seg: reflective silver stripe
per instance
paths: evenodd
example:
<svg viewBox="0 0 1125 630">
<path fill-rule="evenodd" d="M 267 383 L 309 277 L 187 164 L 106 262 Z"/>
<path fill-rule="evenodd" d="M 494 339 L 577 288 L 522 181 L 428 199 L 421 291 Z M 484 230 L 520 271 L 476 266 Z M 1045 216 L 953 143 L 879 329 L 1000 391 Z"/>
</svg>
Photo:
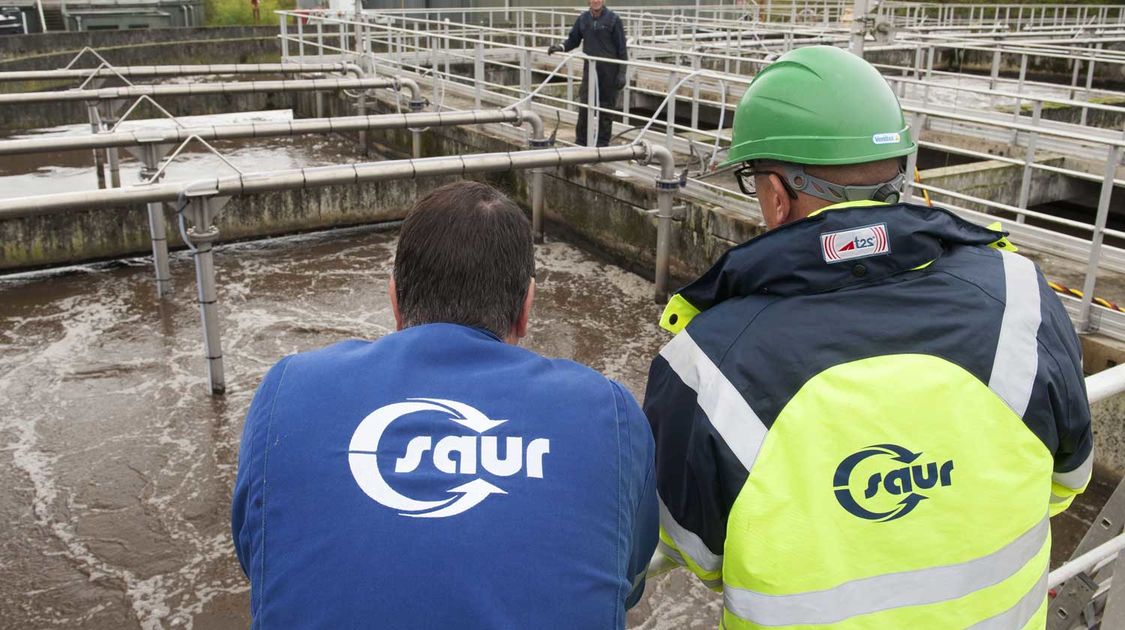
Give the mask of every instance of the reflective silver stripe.
<svg viewBox="0 0 1125 630">
<path fill-rule="evenodd" d="M 698 346 L 686 331 L 677 335 L 659 352 L 683 382 L 697 393 L 697 402 L 707 416 L 712 425 L 746 470 L 750 471 L 766 435 L 767 429 L 743 397 L 705 353 Z"/>
<path fill-rule="evenodd" d="M 1046 568 L 1034 587 L 1025 594 L 1016 605 L 1000 614 L 971 626 L 966 630 L 1018 630 L 1024 628 L 1031 620 L 1043 604 L 1047 596 L 1048 574 Z"/>
<path fill-rule="evenodd" d="M 1050 504 L 1055 504 L 1064 502 L 1070 500 L 1074 496 L 1062 496 L 1052 493 L 1049 500 Z"/>
<path fill-rule="evenodd" d="M 1051 480 L 1060 485 L 1075 490 L 1085 487 L 1091 477 L 1093 464 L 1093 449 L 1084 461 L 1078 467 L 1071 471 L 1065 472 L 1055 472 Z"/>
<path fill-rule="evenodd" d="M 641 570 L 637 575 L 633 577 L 631 587 L 630 593 L 634 592 L 641 586 L 644 581 L 645 577 L 647 573 L 647 567 Z"/>
<path fill-rule="evenodd" d="M 1040 290 L 1036 268 L 1029 259 L 1006 251 L 1000 251 L 1005 273 L 1005 306 L 992 370 L 989 382 L 990 389 L 1003 399 L 1021 418 L 1024 414 L 1030 399 L 1038 367 L 1038 350 L 1037 335 L 1041 320 Z"/>
<path fill-rule="evenodd" d="M 722 578 L 716 579 L 700 579 L 704 586 L 710 589 L 718 589 L 722 587 L 723 583 Z"/>
<path fill-rule="evenodd" d="M 663 500 L 658 497 L 660 525 L 671 538 L 680 552 L 686 555 L 704 570 L 710 572 L 721 570 L 723 560 L 723 556 L 712 553 L 698 535 L 680 525 L 671 515 Z"/>
<path fill-rule="evenodd" d="M 680 552 L 676 549 L 666 544 L 663 540 L 659 540 L 657 548 L 660 553 L 665 557 L 678 565 L 683 566 L 687 564 Z"/>
<path fill-rule="evenodd" d="M 850 581 L 831 589 L 787 595 L 769 595 L 724 584 L 724 603 L 729 612 L 752 623 L 767 626 L 834 623 L 857 616 L 901 607 L 923 605 L 956 599 L 1001 582 L 1015 574 L 1039 553 L 1049 534 L 1049 519 L 1045 518 L 1007 546 L 989 555 L 959 564 L 881 575 Z"/>
</svg>

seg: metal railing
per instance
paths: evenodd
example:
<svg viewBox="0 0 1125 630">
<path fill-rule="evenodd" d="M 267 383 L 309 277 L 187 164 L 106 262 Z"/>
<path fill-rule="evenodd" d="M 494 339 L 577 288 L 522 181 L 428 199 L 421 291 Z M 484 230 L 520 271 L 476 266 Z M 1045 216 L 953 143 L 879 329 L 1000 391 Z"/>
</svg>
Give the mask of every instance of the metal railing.
<svg viewBox="0 0 1125 630">
<path fill-rule="evenodd" d="M 400 160 L 329 166 L 208 178 L 188 183 L 153 183 L 89 192 L 58 194 L 0 200 L 0 220 L 106 207 L 156 204 L 174 202 L 181 221 L 181 232 L 195 259 L 198 294 L 204 337 L 204 352 L 207 359 L 210 391 L 217 395 L 226 391 L 212 249 L 220 231 L 214 225 L 215 218 L 230 197 L 283 190 L 297 190 L 389 180 L 531 169 L 541 176 L 533 178 L 533 206 L 542 206 L 542 170 L 572 165 L 632 160 L 659 164 L 661 172 L 655 181 L 659 206 L 656 281 L 667 292 L 667 272 L 673 195 L 679 184 L 674 174 L 673 156 L 663 147 L 641 143 L 607 148 L 532 149 L 525 151 Z M 193 228 L 184 228 L 185 216 L 190 218 Z M 533 145 L 546 143 L 546 138 L 535 138 Z M 401 120 L 403 128 L 414 122 Z"/>
<path fill-rule="evenodd" d="M 613 115 L 615 135 L 634 140 L 662 141 L 668 149 L 683 154 L 703 153 L 702 163 L 713 165 L 730 140 L 729 130 L 700 125 L 703 112 L 732 121 L 734 107 L 751 80 L 753 71 L 768 62 L 766 49 L 748 58 L 706 50 L 682 50 L 671 43 L 632 45 L 625 67 L 626 83 L 622 109 L 600 107 L 593 88 L 581 99 L 576 85 L 586 64 L 591 75 L 602 60 L 575 52 L 563 57 L 545 55 L 546 45 L 560 40 L 575 12 L 543 9 L 405 10 L 342 16 L 304 14 L 305 22 L 288 23 L 297 14 L 281 12 L 279 37 L 285 57 L 305 62 L 334 58 L 352 60 L 378 73 L 415 73 L 438 109 L 456 109 L 453 102 L 474 108 L 533 103 L 538 110 L 573 123 L 581 106 L 590 109 L 587 144 L 593 144 L 600 111 Z M 1125 117 L 1125 107 L 1077 100 L 1079 96 L 1098 96 L 1109 92 L 1029 81 L 1024 70 L 1018 79 L 1002 78 L 998 68 L 983 86 L 948 84 L 958 74 L 934 70 L 933 57 L 943 48 L 992 52 L 992 60 L 1018 54 L 1022 68 L 1038 58 L 1059 58 L 1055 50 L 1003 49 L 945 41 L 917 48 L 912 65 L 878 64 L 899 94 L 923 148 L 1020 166 L 1019 198 L 1008 203 L 971 196 L 924 183 L 907 187 L 907 197 L 923 190 L 942 195 L 948 206 L 977 221 L 989 214 L 1016 219 L 1011 231 L 1020 243 L 1087 264 L 1084 299 L 1077 305 L 1078 325 L 1084 332 L 1096 328 L 1108 315 L 1090 304 L 1099 268 L 1125 272 L 1125 250 L 1103 245 L 1104 236 L 1125 239 L 1125 233 L 1105 227 L 1114 187 L 1125 184 L 1117 169 L 1125 143 L 1119 132 L 1046 120 L 1041 114 L 1047 106 L 1081 107 L 1083 119 L 1090 110 Z M 1076 221 L 1029 209 L 1032 179 L 1038 172 L 1102 184 L 1094 221 Z M 955 96 L 952 108 L 929 105 L 924 101 L 944 91 L 1010 106 L 1011 110 L 964 113 Z M 1016 150 L 995 157 L 975 148 L 926 140 L 932 130 L 978 141 L 986 137 Z M 632 27 L 653 38 L 668 34 L 669 21 L 658 16 L 685 15 L 689 7 L 635 10 L 658 17 Z M 1091 78 L 1096 62 L 1124 68 L 1125 58 L 1091 59 L 1084 76 Z M 707 189 L 720 195 L 725 193 L 697 175 L 689 189 Z M 713 17 L 710 35 L 724 41 L 718 27 L 732 21 Z M 642 113 L 630 108 L 643 98 L 657 105 Z M 731 7 L 703 8 L 701 15 L 720 16 Z M 497 26 L 501 15 L 524 29 Z M 1058 230 L 1080 230 L 1089 236 L 1076 239 Z M 1036 93 L 1048 86 L 1065 93 Z M 453 23 L 449 15 L 461 15 L 466 21 Z M 1063 164 L 1056 163 L 1059 156 L 1072 156 Z"/>
<path fill-rule="evenodd" d="M 1076 627 L 1120 628 L 1125 620 L 1125 562 L 1121 553 L 1125 544 L 1125 481 L 1121 481 L 1106 502 L 1067 562 L 1050 572 L 1047 582 L 1053 596 L 1048 605 L 1047 627 L 1051 630 L 1069 630 Z M 1125 390 L 1125 365 L 1119 365 L 1086 378 L 1088 401 L 1093 405 L 1121 395 Z"/>
</svg>

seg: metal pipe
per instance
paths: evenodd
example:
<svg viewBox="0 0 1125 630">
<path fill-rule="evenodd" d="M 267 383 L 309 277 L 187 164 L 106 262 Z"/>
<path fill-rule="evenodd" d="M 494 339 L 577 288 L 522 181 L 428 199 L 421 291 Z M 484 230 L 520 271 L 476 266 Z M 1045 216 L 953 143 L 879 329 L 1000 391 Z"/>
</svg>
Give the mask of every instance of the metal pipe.
<svg viewBox="0 0 1125 630">
<path fill-rule="evenodd" d="M 104 189 L 106 186 L 103 157 L 102 152 L 95 146 L 93 152 L 94 157 L 95 171 L 99 189 Z M 96 103 L 88 102 L 87 108 L 92 134 L 97 135 L 102 131 L 100 117 Z"/>
<path fill-rule="evenodd" d="M 543 223 L 544 179 L 544 168 L 533 168 L 531 172 L 532 222 L 533 242 L 538 243 L 544 242 L 545 234 Z M 541 118 L 535 112 L 527 111 L 523 113 L 523 122 L 527 122 L 531 127 L 531 136 L 529 140 L 530 149 L 542 149 L 550 146 L 551 140 L 545 137 Z"/>
<path fill-rule="evenodd" d="M 280 122 L 213 125 L 197 127 L 157 129 L 152 128 L 81 136 L 40 138 L 0 141 L 0 156 L 75 150 L 138 146 L 149 144 L 178 144 L 192 137 L 208 140 L 275 137 L 366 130 L 372 131 L 413 127 L 440 127 L 496 123 L 529 123 L 533 137 L 543 137 L 543 121 L 535 112 L 499 109 L 495 110 L 452 112 L 426 112 L 313 119 L 302 119 Z"/>
<path fill-rule="evenodd" d="M 377 162 L 248 174 L 201 180 L 190 184 L 174 183 L 141 185 L 89 193 L 69 193 L 4 200 L 0 205 L 0 219 L 59 213 L 68 210 L 167 201 L 185 196 L 189 200 L 184 210 L 190 213 L 193 226 L 187 233 L 194 255 L 205 352 L 212 395 L 225 393 L 225 384 L 212 247 L 220 232 L 213 224 L 215 214 L 228 196 L 291 189 L 307 189 L 312 187 L 441 175 L 460 175 L 528 168 L 533 169 L 590 163 L 629 160 L 655 161 L 661 165 L 660 194 L 663 221 L 671 221 L 671 190 L 668 183 L 675 184 L 672 155 L 662 147 L 651 147 L 645 143 L 611 147 L 580 147 Z M 667 233 L 664 229 L 663 262 L 667 266 Z"/>
<path fill-rule="evenodd" d="M 1125 392 L 1125 363 L 1093 374 L 1085 379 L 1089 404 L 1094 404 L 1108 398 Z"/>
<path fill-rule="evenodd" d="M 163 204 L 159 202 L 149 202 L 147 206 L 156 283 L 157 297 L 162 299 L 171 293 L 171 279 L 167 239 L 167 229 L 163 209 Z M 143 179 L 148 180 L 158 173 L 159 159 L 157 152 L 157 145 L 150 144 L 141 147 L 141 160 L 144 166 L 141 173 Z"/>
<path fill-rule="evenodd" d="M 673 194 L 679 187 L 679 181 L 675 176 L 673 153 L 663 146 L 651 145 L 646 156 L 647 162 L 657 162 L 661 169 L 661 175 L 656 181 L 658 206 L 657 221 L 657 238 L 654 285 L 654 301 L 659 304 L 667 303 L 668 293 L 672 220 L 673 216 Z"/>
<path fill-rule="evenodd" d="M 221 333 L 217 309 L 217 291 L 215 285 L 215 271 L 212 251 L 214 242 L 219 234 L 218 228 L 213 225 L 215 199 L 208 197 L 196 197 L 191 199 L 186 210 L 191 212 L 192 220 L 195 225 L 187 231 L 194 247 L 193 255 L 195 262 L 201 321 L 203 328 L 205 357 L 207 362 L 211 394 L 223 394 L 225 390 L 225 379 L 222 358 Z"/>
<path fill-rule="evenodd" d="M 1101 250 L 1108 216 L 1110 203 L 1114 187 L 1114 176 L 1123 150 L 1119 147 L 1109 147 L 1107 152 L 1105 176 L 1100 193 L 1093 235 L 1092 234 L 1090 254 L 1083 287 L 1083 295 L 1079 310 L 1078 321 L 1076 327 L 1081 332 L 1088 332 L 1092 330 L 1091 312 L 1092 308 L 1092 301 L 1101 254 Z"/>
<path fill-rule="evenodd" d="M 208 188 L 218 197 L 348 184 L 433 175 L 461 175 L 474 172 L 556 167 L 583 164 L 641 159 L 651 155 L 650 161 L 661 162 L 663 172 L 672 173 L 670 155 L 643 143 L 600 148 L 582 147 L 425 158 L 417 160 L 398 160 L 294 169 L 281 171 L 239 174 L 222 177 L 205 178 L 188 185 L 178 182 L 128 186 L 115 189 L 0 199 L 0 220 L 61 213 L 69 210 L 123 206 L 176 200 L 184 189 Z M 490 169 L 480 169 L 482 163 L 489 163 Z"/>
<path fill-rule="evenodd" d="M 1054 588 L 1084 572 L 1089 570 L 1103 560 L 1118 554 L 1125 546 L 1125 533 L 1115 537 L 1075 559 L 1070 561 L 1050 572 L 1048 579 L 1048 588 Z"/>
<path fill-rule="evenodd" d="M 116 188 L 121 186 L 120 160 L 117 147 L 109 147 L 105 149 L 106 154 L 106 158 L 109 168 L 110 186 Z M 107 111 L 108 116 L 103 117 L 103 125 L 101 131 L 106 131 L 113 126 L 114 122 L 113 118 L 113 112 L 114 108 L 112 103 L 107 103 L 102 108 Z"/>
<path fill-rule="evenodd" d="M 350 63 L 324 63 L 310 64 L 288 63 L 264 63 L 262 64 L 216 64 L 108 67 L 80 69 L 66 69 L 0 72 L 0 82 L 86 79 L 92 76 L 101 78 L 122 77 L 142 79 L 151 78 L 209 75 L 244 74 L 303 74 L 333 72 L 341 72 L 354 73 Z"/>
<path fill-rule="evenodd" d="M 273 92 L 305 92 L 323 90 L 346 90 L 406 87 L 414 93 L 418 85 L 409 79 L 352 79 L 334 78 L 330 79 L 318 79 L 208 83 L 180 85 L 140 85 L 93 89 L 0 94 L 0 105 L 122 99 L 136 98 L 142 96 L 156 97 Z"/>
</svg>

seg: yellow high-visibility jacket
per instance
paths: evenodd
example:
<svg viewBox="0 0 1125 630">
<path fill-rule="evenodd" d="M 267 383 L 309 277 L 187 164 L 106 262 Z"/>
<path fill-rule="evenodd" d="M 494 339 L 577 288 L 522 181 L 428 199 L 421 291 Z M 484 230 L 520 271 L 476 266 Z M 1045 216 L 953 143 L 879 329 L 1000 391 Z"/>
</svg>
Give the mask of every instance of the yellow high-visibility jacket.
<svg viewBox="0 0 1125 630">
<path fill-rule="evenodd" d="M 662 323 L 678 333 L 653 362 L 644 406 L 655 433 L 662 550 L 724 595 L 723 628 L 1002 629 L 1043 628 L 1050 541 L 1049 515 L 1063 510 L 1088 482 L 1092 465 L 1092 441 L 1079 342 L 1064 308 L 1030 259 L 991 246 L 1000 235 L 937 208 L 848 204 L 785 226 L 728 251 L 712 269 L 673 298 Z"/>
</svg>

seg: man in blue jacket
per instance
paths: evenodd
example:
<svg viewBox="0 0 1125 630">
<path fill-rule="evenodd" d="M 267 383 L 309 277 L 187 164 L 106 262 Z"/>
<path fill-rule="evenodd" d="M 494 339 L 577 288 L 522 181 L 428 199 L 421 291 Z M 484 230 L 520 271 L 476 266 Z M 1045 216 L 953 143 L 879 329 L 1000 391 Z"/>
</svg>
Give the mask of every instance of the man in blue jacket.
<svg viewBox="0 0 1125 630">
<path fill-rule="evenodd" d="M 597 102 L 599 107 L 607 110 L 615 107 L 618 93 L 624 88 L 626 81 L 626 66 L 610 62 L 608 59 L 627 61 L 628 57 L 623 25 L 618 15 L 604 6 L 604 0 L 589 0 L 589 10 L 582 13 L 573 25 L 567 38 L 562 44 L 553 44 L 548 49 L 548 53 L 573 50 L 581 44 L 585 55 L 592 57 L 606 58 L 607 61 L 596 61 Z M 596 146 L 607 146 L 611 137 L 612 127 L 612 115 L 607 111 L 602 111 L 598 118 Z M 576 145 L 587 145 L 588 109 L 584 106 L 579 108 L 576 130 Z M 588 62 L 583 68 L 583 79 L 580 91 L 582 103 L 586 103 L 591 83 Z"/>
<path fill-rule="evenodd" d="M 646 566 L 658 540 L 652 436 L 639 406 L 622 386 L 577 363 L 543 357 L 516 346 L 527 330 L 534 293 L 534 258 L 530 227 L 519 207 L 483 183 L 461 182 L 442 187 L 415 205 L 402 226 L 389 293 L 398 331 L 375 342 L 351 341 L 282 359 L 264 377 L 246 418 L 232 508 L 232 529 L 238 557 L 251 585 L 253 628 L 624 628 L 626 609 L 639 601 Z"/>
</svg>

